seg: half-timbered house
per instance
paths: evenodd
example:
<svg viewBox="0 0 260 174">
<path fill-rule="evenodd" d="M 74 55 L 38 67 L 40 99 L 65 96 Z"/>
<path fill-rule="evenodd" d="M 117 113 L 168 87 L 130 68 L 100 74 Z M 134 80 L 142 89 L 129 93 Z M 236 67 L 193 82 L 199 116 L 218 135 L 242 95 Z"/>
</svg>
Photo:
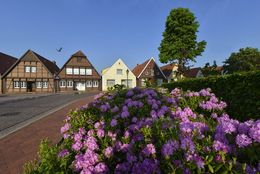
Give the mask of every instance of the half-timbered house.
<svg viewBox="0 0 260 174">
<path fill-rule="evenodd" d="M 147 83 L 154 85 L 160 86 L 166 78 L 164 74 L 156 63 L 154 58 L 153 57 L 140 64 L 138 64 L 132 71 L 135 75 L 137 79 L 137 86 L 141 87 L 145 87 Z"/>
<path fill-rule="evenodd" d="M 55 92 L 56 90 L 55 80 L 55 76 L 59 70 L 59 69 L 55 62 L 53 62 L 32 51 L 33 50 L 28 50 L 25 54 L 8 69 L 3 76 L 3 93 L 9 93 L 32 92 Z"/>
<path fill-rule="evenodd" d="M 101 86 L 100 84 L 101 82 L 101 77 L 94 67 L 88 59 L 86 55 L 81 51 L 77 52 L 71 56 L 61 69 L 59 73 L 58 74 L 59 80 L 60 78 L 59 86 L 59 90 L 62 91 L 85 91 L 96 90 L 100 90 Z"/>
</svg>

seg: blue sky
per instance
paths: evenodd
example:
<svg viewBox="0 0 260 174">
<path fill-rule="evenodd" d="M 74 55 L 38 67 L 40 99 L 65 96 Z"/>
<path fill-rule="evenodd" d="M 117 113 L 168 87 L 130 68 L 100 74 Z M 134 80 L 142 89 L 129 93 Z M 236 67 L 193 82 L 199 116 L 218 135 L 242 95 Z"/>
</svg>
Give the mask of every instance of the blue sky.
<svg viewBox="0 0 260 174">
<path fill-rule="evenodd" d="M 162 37 L 162 33 L 165 28 L 165 21 L 171 9 L 181 7 L 189 8 L 195 15 L 200 24 L 198 39 L 207 41 L 207 46 L 205 51 L 202 56 L 197 58 L 197 62 L 194 66 L 202 66 L 207 62 L 212 63 L 215 59 L 219 65 L 233 52 L 238 51 L 239 48 L 248 46 L 253 47 L 260 48 L 260 14 L 259 10 L 260 4 L 260 0 L 36 0 L 0 0 L 0 51 L 20 58 L 27 49 L 31 49 L 51 60 L 56 60 L 57 64 L 61 67 L 70 56 L 78 50 L 82 50 L 88 57 L 91 62 L 99 71 L 104 68 L 113 64 L 118 58 L 122 58 L 129 67 L 133 68 L 137 63 L 141 63 L 153 56 L 159 63 L 158 56 L 158 50 Z M 62 52 L 58 53 L 55 49 L 63 47 Z"/>
</svg>

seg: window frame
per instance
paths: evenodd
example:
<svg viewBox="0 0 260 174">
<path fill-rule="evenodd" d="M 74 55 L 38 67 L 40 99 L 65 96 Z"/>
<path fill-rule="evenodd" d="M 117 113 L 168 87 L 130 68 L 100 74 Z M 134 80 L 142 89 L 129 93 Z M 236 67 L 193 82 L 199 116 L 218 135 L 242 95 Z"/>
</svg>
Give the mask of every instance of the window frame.
<svg viewBox="0 0 260 174">
<path fill-rule="evenodd" d="M 115 79 L 107 79 L 107 83 L 106 81 L 107 87 L 113 87 L 115 84 Z M 109 81 L 113 81 L 114 82 L 112 86 L 108 85 L 109 83 Z"/>
<path fill-rule="evenodd" d="M 86 72 L 85 70 L 87 76 L 91 76 L 93 73 L 93 72 L 92 68 L 86 68 Z M 92 73 L 89 73 L 90 72 Z"/>
<path fill-rule="evenodd" d="M 37 71 L 37 67 L 35 66 L 31 66 L 30 69 L 31 69 L 31 73 L 36 73 Z M 36 71 L 33 71 L 34 70 Z"/>
<path fill-rule="evenodd" d="M 61 80 L 60 82 L 60 86 L 61 88 L 65 88 L 66 86 L 66 81 L 65 80 Z"/>
<path fill-rule="evenodd" d="M 42 81 L 37 81 L 36 84 L 36 88 L 42 88 L 43 86 L 43 85 Z"/>
<path fill-rule="evenodd" d="M 79 68 L 73 68 L 73 74 L 75 75 L 79 75 Z"/>
<path fill-rule="evenodd" d="M 20 88 L 20 82 L 18 81 L 13 81 L 13 84 L 14 88 Z"/>
<path fill-rule="evenodd" d="M 89 88 L 93 87 L 93 83 L 92 80 L 87 80 L 86 83 L 86 87 Z"/>
<path fill-rule="evenodd" d="M 67 83 L 67 88 L 73 88 L 73 86 L 74 82 L 72 80 L 68 80 Z"/>
<path fill-rule="evenodd" d="M 73 68 L 71 67 L 66 67 L 66 74 L 71 75 L 73 74 Z M 72 71 L 67 71 L 70 70 Z M 70 72 L 72 73 L 67 73 Z"/>
<path fill-rule="evenodd" d="M 23 88 L 27 88 L 27 82 L 25 81 L 21 81 L 20 83 L 20 87 Z"/>
<path fill-rule="evenodd" d="M 84 68 L 80 68 L 79 71 L 80 75 L 86 75 L 86 69 Z M 82 73 L 83 71 L 81 70 L 84 70 L 84 73 Z"/>
<path fill-rule="evenodd" d="M 116 69 L 116 74 L 119 75 L 123 75 L 123 69 Z M 121 73 L 117 73 L 120 72 L 121 71 Z"/>
<path fill-rule="evenodd" d="M 98 80 L 94 80 L 92 84 L 93 87 L 98 87 L 99 85 L 99 84 Z"/>
<path fill-rule="evenodd" d="M 48 88 L 48 81 L 43 81 L 42 84 L 42 88 Z"/>
<path fill-rule="evenodd" d="M 31 71 L 31 67 L 27 65 L 25 65 L 25 73 L 30 73 Z"/>
</svg>

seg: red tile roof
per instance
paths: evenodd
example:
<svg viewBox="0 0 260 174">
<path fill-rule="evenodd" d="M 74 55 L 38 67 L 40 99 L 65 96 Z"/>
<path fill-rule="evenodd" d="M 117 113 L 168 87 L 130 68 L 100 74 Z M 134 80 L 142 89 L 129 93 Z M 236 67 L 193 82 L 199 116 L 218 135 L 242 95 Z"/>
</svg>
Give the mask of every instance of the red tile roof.
<svg viewBox="0 0 260 174">
<path fill-rule="evenodd" d="M 57 64 L 49 60 L 34 52 L 33 52 L 38 58 L 46 67 L 52 74 L 57 74 L 59 71 L 59 67 L 56 65 Z"/>
<path fill-rule="evenodd" d="M 202 69 L 200 68 L 191 68 L 191 69 L 184 71 L 184 76 L 190 78 L 195 78 L 200 70 Z"/>
<path fill-rule="evenodd" d="M 4 74 L 18 59 L 9 55 L 5 54 L 0 52 L 0 74 Z"/>
<path fill-rule="evenodd" d="M 134 66 L 134 69 L 132 71 L 137 78 L 141 73 L 145 67 L 146 65 L 150 60 L 149 58 L 148 61 L 147 59 L 144 63 L 140 64 L 137 64 L 135 68 Z"/>
<path fill-rule="evenodd" d="M 161 69 L 165 76 L 168 77 L 170 76 L 174 67 L 177 66 L 176 64 L 172 63 L 171 64 L 167 64 L 167 65 L 161 67 Z"/>
</svg>

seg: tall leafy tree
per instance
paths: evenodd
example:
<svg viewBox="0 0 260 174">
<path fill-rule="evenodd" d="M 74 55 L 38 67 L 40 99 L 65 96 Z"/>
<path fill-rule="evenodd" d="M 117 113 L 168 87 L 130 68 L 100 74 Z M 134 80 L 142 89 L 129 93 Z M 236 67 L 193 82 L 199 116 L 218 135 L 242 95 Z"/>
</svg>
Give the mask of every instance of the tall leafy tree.
<svg viewBox="0 0 260 174">
<path fill-rule="evenodd" d="M 185 8 L 178 8 L 172 10 L 167 18 L 165 26 L 165 30 L 163 33 L 163 38 L 160 45 L 159 49 L 160 53 L 159 54 L 160 62 L 165 63 L 178 63 L 178 71 L 181 75 L 186 68 L 187 70 L 188 62 L 191 61 L 196 62 L 195 59 L 196 57 L 201 55 L 204 50 L 206 45 L 206 41 L 197 42 L 197 35 L 199 24 L 194 15 L 189 9 Z"/>
<path fill-rule="evenodd" d="M 224 61 L 224 67 L 223 65 L 224 71 L 224 72 L 229 73 L 239 72 L 244 71 L 249 71 L 253 70 L 260 69 L 260 52 L 257 48 L 245 47 L 247 48 L 243 48 L 239 49 L 239 52 L 232 53 L 229 58 Z"/>
</svg>

